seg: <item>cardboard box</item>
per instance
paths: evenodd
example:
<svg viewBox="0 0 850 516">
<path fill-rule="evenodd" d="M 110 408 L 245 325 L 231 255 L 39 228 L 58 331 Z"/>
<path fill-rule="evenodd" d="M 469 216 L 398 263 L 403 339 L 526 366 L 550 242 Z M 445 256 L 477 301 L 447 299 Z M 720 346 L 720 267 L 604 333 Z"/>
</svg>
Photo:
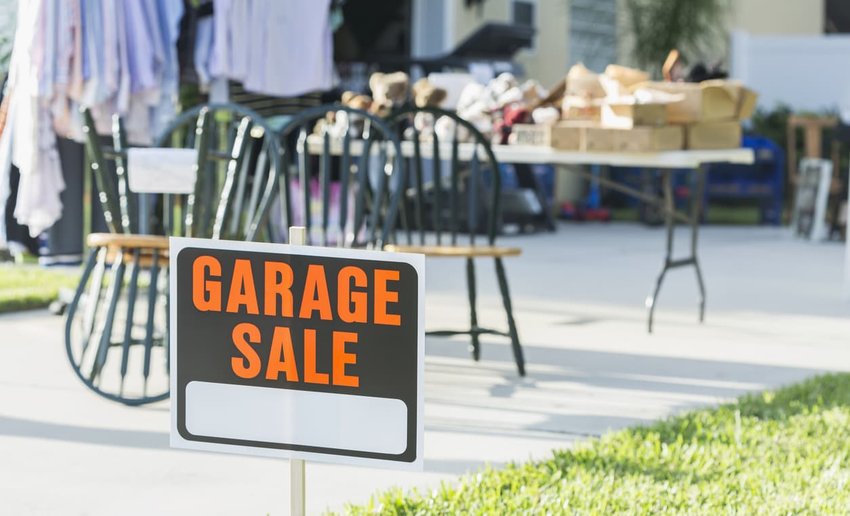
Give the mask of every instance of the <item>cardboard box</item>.
<svg viewBox="0 0 850 516">
<path fill-rule="evenodd" d="M 686 131 L 686 143 L 688 149 L 720 149 L 739 148 L 741 145 L 742 129 L 739 121 L 726 121 L 724 122 L 705 122 L 688 125 Z"/>
<path fill-rule="evenodd" d="M 665 125 L 667 117 L 667 104 L 655 103 L 612 103 L 601 106 L 601 127 L 614 128 L 629 129 L 640 126 L 658 126 Z"/>
<path fill-rule="evenodd" d="M 703 86 L 699 84 L 675 83 L 670 83 L 671 92 L 684 95 L 683 100 L 668 104 L 668 121 L 672 123 L 691 123 L 703 121 L 709 121 L 730 120 L 735 118 L 737 111 L 738 100 L 729 89 L 718 86 Z"/>
<path fill-rule="evenodd" d="M 633 87 L 633 91 L 642 88 L 670 93 L 681 97 L 679 101 L 668 103 L 667 114 L 667 121 L 671 123 L 689 123 L 740 120 L 749 118 L 755 108 L 757 96 L 753 91 L 743 87 L 739 82 L 724 80 L 711 80 L 697 83 L 646 82 Z"/>
<path fill-rule="evenodd" d="M 621 152 L 657 152 L 683 149 L 685 142 L 685 132 L 681 126 L 661 126 L 657 127 L 638 127 L 627 130 L 619 130 L 615 133 L 613 150 Z"/>
<path fill-rule="evenodd" d="M 747 88 L 742 88 L 738 111 L 737 119 L 741 121 L 749 119 L 755 111 L 758 97 L 758 94 Z"/>
</svg>

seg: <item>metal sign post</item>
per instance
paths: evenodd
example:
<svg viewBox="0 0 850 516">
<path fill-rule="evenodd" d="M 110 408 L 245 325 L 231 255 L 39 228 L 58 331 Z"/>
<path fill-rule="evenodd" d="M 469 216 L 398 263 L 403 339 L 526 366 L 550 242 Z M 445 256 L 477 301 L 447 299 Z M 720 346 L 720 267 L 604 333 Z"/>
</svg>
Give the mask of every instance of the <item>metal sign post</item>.
<svg viewBox="0 0 850 516">
<path fill-rule="evenodd" d="M 306 461 L 301 459 L 290 458 L 290 516 L 306 516 Z M 306 228 L 302 226 L 289 227 L 289 244 L 298 245 L 306 245 Z"/>
</svg>

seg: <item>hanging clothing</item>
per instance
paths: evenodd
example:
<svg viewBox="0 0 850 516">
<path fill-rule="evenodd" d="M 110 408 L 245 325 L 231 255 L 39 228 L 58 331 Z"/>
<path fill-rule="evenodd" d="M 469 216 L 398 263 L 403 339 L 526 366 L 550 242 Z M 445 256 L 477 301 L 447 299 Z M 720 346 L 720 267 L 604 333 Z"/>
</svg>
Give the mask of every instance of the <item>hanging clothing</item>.
<svg viewBox="0 0 850 516">
<path fill-rule="evenodd" d="M 51 105 L 57 58 L 61 53 L 57 47 L 57 35 L 69 27 L 60 30 L 56 25 L 59 0 L 45 0 L 41 1 L 19 0 L 17 8 L 17 26 L 12 55 L 10 62 L 7 94 L 9 98 L 7 120 L 2 139 L 7 141 L 0 142 L 0 164 L 12 163 L 20 170 L 20 180 L 14 217 L 22 225 L 28 226 L 31 235 L 36 236 L 52 225 L 61 215 L 60 194 L 64 187 L 52 121 Z M 0 181 L 8 185 L 10 169 L 7 165 L 0 172 Z M 43 37 L 47 31 L 51 32 L 50 37 Z"/>
<path fill-rule="evenodd" d="M 209 76 L 226 77 L 243 83 L 245 90 L 255 93 L 283 97 L 292 97 L 310 92 L 330 90 L 334 84 L 332 35 L 330 25 L 331 0 L 214 0 L 213 48 L 209 66 Z"/>
<path fill-rule="evenodd" d="M 159 101 L 151 108 L 151 135 L 160 135 L 176 115 L 179 98 L 179 83 L 180 79 L 179 58 L 177 48 L 181 20 L 184 15 L 184 6 L 182 2 L 170 0 L 158 0 L 157 21 L 161 28 L 160 34 L 163 53 L 163 60 L 161 68 L 161 79 L 159 85 Z"/>
<path fill-rule="evenodd" d="M 8 192 L 9 171 L 12 163 L 21 171 L 14 215 L 18 222 L 27 226 L 34 237 L 57 222 L 62 213 L 61 193 L 65 187 L 57 147 L 57 135 L 80 140 L 82 136 L 79 106 L 90 107 L 99 133 L 109 132 L 114 114 L 124 117 L 129 143 L 149 144 L 174 116 L 179 92 L 179 68 L 176 44 L 184 6 L 181 0 L 18 0 L 16 29 L 8 79 L 6 125 L 0 136 L 0 203 Z"/>
</svg>

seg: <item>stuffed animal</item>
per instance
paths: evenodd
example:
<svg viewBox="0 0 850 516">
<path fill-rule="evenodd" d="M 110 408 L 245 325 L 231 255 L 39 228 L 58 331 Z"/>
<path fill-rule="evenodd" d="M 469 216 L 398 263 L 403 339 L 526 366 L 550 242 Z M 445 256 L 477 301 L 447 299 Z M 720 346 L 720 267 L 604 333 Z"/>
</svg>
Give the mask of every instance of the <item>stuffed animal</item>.
<svg viewBox="0 0 850 516">
<path fill-rule="evenodd" d="M 489 82 L 486 88 L 490 91 L 493 98 L 498 98 L 512 88 L 519 86 L 518 82 L 514 75 L 505 71 Z"/>
<path fill-rule="evenodd" d="M 492 113 L 498 109 L 498 104 L 492 94 L 492 90 L 478 83 L 470 83 L 462 90 L 457 107 L 457 114 L 462 118 L 468 121 L 472 124 L 480 131 L 486 135 L 491 133 L 493 128 Z"/>
<path fill-rule="evenodd" d="M 544 106 L 536 108 L 532 111 L 531 116 L 532 119 L 535 124 L 552 124 L 558 121 L 561 116 L 560 110 L 558 108 L 551 106 Z"/>
<path fill-rule="evenodd" d="M 362 116 L 352 115 L 345 111 L 340 111 L 328 113 L 325 118 L 318 120 L 313 130 L 314 134 L 322 134 L 326 131 L 334 138 L 342 138 L 347 130 L 353 137 L 359 137 L 363 133 L 365 121 Z M 369 111 L 373 102 L 370 96 L 350 91 L 345 91 L 341 97 L 341 103 L 346 106 L 364 111 Z"/>
<path fill-rule="evenodd" d="M 367 95 L 360 94 L 350 91 L 345 91 L 341 97 L 341 103 L 346 106 L 361 110 L 368 111 L 373 103 L 372 98 Z"/>
<path fill-rule="evenodd" d="M 388 74 L 377 72 L 370 77 L 369 84 L 372 94 L 373 101 L 370 111 L 380 117 L 385 117 L 390 114 L 393 107 L 402 105 L 408 97 L 409 79 L 407 74 L 403 72 L 396 72 Z"/>
<path fill-rule="evenodd" d="M 412 91 L 415 105 L 418 107 L 439 107 L 447 96 L 447 90 L 436 86 L 426 78 L 421 78 L 413 84 Z"/>
<path fill-rule="evenodd" d="M 530 113 L 526 107 L 519 105 L 509 105 L 504 108 L 502 118 L 494 124 L 493 144 L 507 144 L 513 125 L 527 123 L 530 121 Z"/>
<path fill-rule="evenodd" d="M 549 93 L 537 80 L 531 79 L 526 81 L 519 87 L 523 95 L 523 103 L 532 110 L 542 100 L 547 97 Z"/>
</svg>

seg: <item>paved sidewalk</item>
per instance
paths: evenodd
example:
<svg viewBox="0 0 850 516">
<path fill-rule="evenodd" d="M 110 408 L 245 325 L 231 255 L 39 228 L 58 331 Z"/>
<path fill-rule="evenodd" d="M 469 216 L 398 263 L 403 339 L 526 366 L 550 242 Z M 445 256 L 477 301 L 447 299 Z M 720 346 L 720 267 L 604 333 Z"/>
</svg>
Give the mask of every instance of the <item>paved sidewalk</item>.
<svg viewBox="0 0 850 516">
<path fill-rule="evenodd" d="M 510 461 L 547 456 L 551 450 L 612 429 L 648 422 L 692 407 L 714 403 L 745 392 L 794 382 L 826 370 L 850 370 L 850 303 L 841 298 L 843 247 L 833 244 L 811 244 L 794 240 L 779 229 L 705 227 L 700 244 L 709 297 L 706 324 L 696 324 L 695 280 L 689 270 L 669 273 L 658 303 L 655 335 L 646 335 L 643 300 L 661 263 L 664 233 L 636 225 L 563 225 L 557 233 L 509 238 L 503 242 L 523 246 L 525 255 L 507 263 L 520 332 L 529 362 L 527 379 L 517 379 L 508 344 L 501 338 L 484 338 L 482 362 L 471 362 L 464 339 L 428 339 L 426 354 L 426 460 L 423 474 L 308 463 L 308 507 L 311 512 L 342 508 L 346 502 L 365 502 L 374 491 L 394 486 L 428 488 L 489 463 L 498 467 Z M 0 514 L 286 514 L 288 510 L 288 465 L 286 461 L 168 449 L 169 404 L 131 409 L 98 398 L 77 381 L 64 356 L 61 319 L 41 311 L 0 317 Z M 467 323 L 462 261 L 434 260 L 428 263 L 426 320 L 441 327 Z M 481 321 L 500 325 L 504 321 L 491 264 L 479 266 Z"/>
</svg>

